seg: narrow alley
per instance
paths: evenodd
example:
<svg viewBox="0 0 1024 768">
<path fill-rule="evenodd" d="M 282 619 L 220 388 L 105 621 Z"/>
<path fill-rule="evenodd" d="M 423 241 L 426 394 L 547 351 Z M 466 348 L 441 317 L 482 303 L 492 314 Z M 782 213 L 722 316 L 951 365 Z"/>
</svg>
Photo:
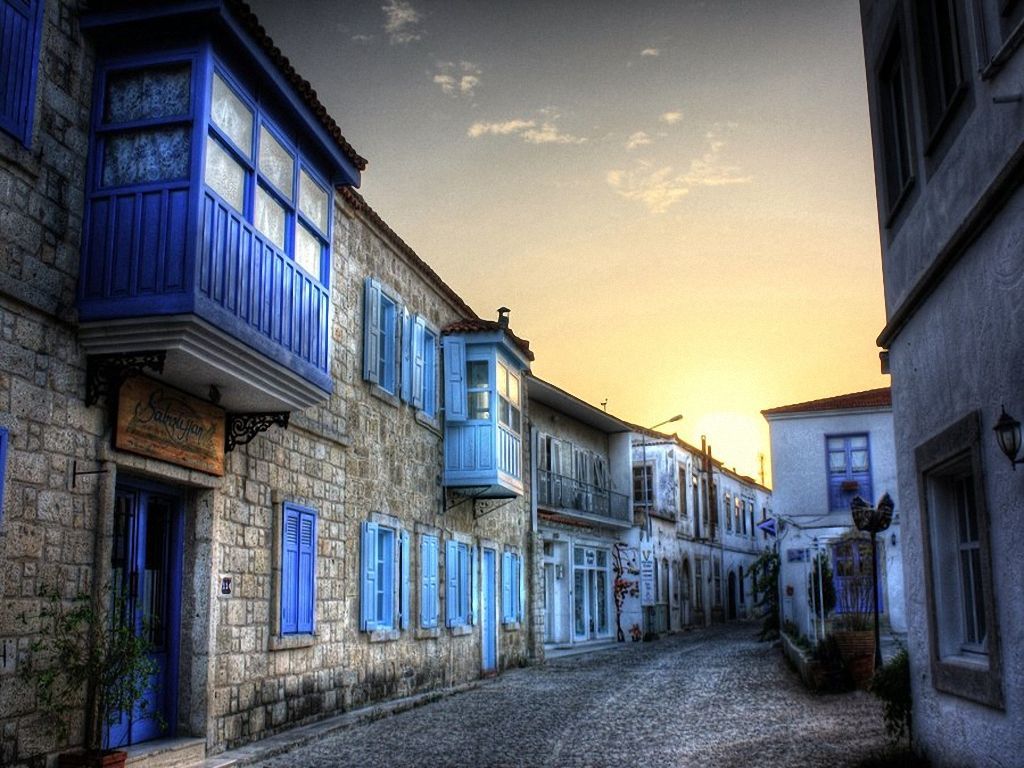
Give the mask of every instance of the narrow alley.
<svg viewBox="0 0 1024 768">
<path fill-rule="evenodd" d="M 883 748 L 885 738 L 878 700 L 864 692 L 820 696 L 804 690 L 772 644 L 758 642 L 756 624 L 738 623 L 673 636 L 638 647 L 627 645 L 600 652 L 551 660 L 543 666 L 514 670 L 463 693 L 359 726 L 329 731 L 272 757 L 260 758 L 260 744 L 251 745 L 242 761 L 262 767 L 359 765 L 418 766 L 628 766 L 632 765 L 769 766 L 852 766 Z M 232 754 L 220 755 L 219 765 Z"/>
</svg>

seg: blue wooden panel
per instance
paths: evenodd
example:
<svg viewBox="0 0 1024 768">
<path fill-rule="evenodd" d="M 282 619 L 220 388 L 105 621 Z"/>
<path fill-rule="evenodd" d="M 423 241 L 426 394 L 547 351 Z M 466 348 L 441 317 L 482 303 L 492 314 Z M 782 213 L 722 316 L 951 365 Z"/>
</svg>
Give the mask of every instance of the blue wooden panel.
<svg viewBox="0 0 1024 768">
<path fill-rule="evenodd" d="M 37 81 L 40 37 L 41 33 L 43 4 L 41 0 L 0 0 L 0 129 L 12 134 L 28 148 L 31 138 L 33 110 Z"/>
<path fill-rule="evenodd" d="M 314 606 L 315 600 L 315 514 L 310 510 L 302 510 L 300 517 L 298 557 L 298 586 L 297 631 L 301 633 L 312 633 L 313 629 Z"/>
<path fill-rule="evenodd" d="M 296 508 L 286 505 L 283 514 L 281 581 L 281 634 L 290 634 L 298 631 L 299 571 L 299 543 L 300 511 Z"/>
<path fill-rule="evenodd" d="M 447 422 L 465 421 L 467 417 L 466 389 L 465 376 L 465 340 L 452 336 L 444 338 L 443 345 L 444 379 L 445 384 L 444 395 L 445 418 Z"/>
<path fill-rule="evenodd" d="M 377 557 L 376 558 L 378 525 L 371 522 L 363 522 L 361 529 L 361 551 L 360 618 L 360 631 L 370 631 L 376 629 Z"/>
<path fill-rule="evenodd" d="M 446 544 L 445 570 L 446 590 L 446 626 L 452 627 L 464 622 L 459 610 L 459 563 L 457 542 L 449 540 Z"/>
<path fill-rule="evenodd" d="M 410 602 L 409 598 L 410 584 L 410 540 L 408 532 L 402 531 L 400 535 L 400 566 L 399 585 L 401 594 L 400 611 L 400 626 L 403 630 L 409 628 L 409 620 Z"/>
<path fill-rule="evenodd" d="M 3 518 L 4 497 L 8 447 L 9 437 L 8 430 L 0 426 L 0 522 Z"/>
<path fill-rule="evenodd" d="M 514 612 L 512 600 L 512 583 L 513 577 L 512 554 L 505 551 L 502 555 L 501 584 L 502 596 L 502 619 L 505 623 L 513 621 Z"/>
</svg>

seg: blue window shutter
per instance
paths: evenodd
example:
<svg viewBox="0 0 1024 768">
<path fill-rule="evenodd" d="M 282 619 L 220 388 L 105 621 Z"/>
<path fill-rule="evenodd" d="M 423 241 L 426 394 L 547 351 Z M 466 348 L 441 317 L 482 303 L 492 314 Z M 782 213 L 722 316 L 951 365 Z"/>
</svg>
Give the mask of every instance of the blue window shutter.
<svg viewBox="0 0 1024 768">
<path fill-rule="evenodd" d="M 459 564 L 458 547 L 456 542 L 449 539 L 446 543 L 445 573 L 446 577 L 446 626 L 451 627 L 456 625 L 458 619 L 459 585 Z"/>
<path fill-rule="evenodd" d="M 450 336 L 444 339 L 443 346 L 444 356 L 445 406 L 445 421 L 464 421 L 467 417 L 466 387 L 465 380 L 465 345 L 464 340 Z"/>
<path fill-rule="evenodd" d="M 400 589 L 401 593 L 400 612 L 400 626 L 403 630 L 409 628 L 409 618 L 410 602 L 409 598 L 410 582 L 410 540 L 408 532 L 402 531 L 400 535 L 401 548 L 400 553 Z"/>
<path fill-rule="evenodd" d="M 298 629 L 299 575 L 299 542 L 300 512 L 296 508 L 286 505 L 284 509 L 282 540 L 281 612 L 281 634 L 297 633 Z"/>
<path fill-rule="evenodd" d="M 412 402 L 414 397 L 412 374 L 413 370 L 412 360 L 414 353 L 412 348 L 414 335 L 412 331 L 413 320 L 407 309 L 403 308 L 401 312 L 400 332 L 401 336 L 400 344 L 401 354 L 401 399 L 406 402 Z"/>
<path fill-rule="evenodd" d="M 3 518 L 4 496 L 7 457 L 9 436 L 6 428 L 0 427 L 0 522 Z"/>
<path fill-rule="evenodd" d="M 411 390 L 412 394 L 411 401 L 413 406 L 422 410 L 425 406 L 425 390 L 424 371 L 426 351 L 425 346 L 425 321 L 421 316 L 415 316 L 412 326 Z"/>
<path fill-rule="evenodd" d="M 523 561 L 521 555 L 514 558 L 514 620 L 521 621 L 523 617 L 522 608 L 523 601 L 522 599 L 524 584 L 523 580 L 522 565 Z"/>
<path fill-rule="evenodd" d="M 31 141 L 32 119 L 37 79 L 40 37 L 42 25 L 43 0 L 0 0 L 0 128 L 13 135 L 28 147 Z"/>
<path fill-rule="evenodd" d="M 504 552 L 502 556 L 502 570 L 501 574 L 502 584 L 502 620 L 507 623 L 513 621 L 512 587 L 513 575 L 512 554 L 508 552 Z"/>
<path fill-rule="evenodd" d="M 377 561 L 376 557 L 378 528 L 377 523 L 363 522 L 361 540 L 362 548 L 361 573 L 360 630 L 365 631 L 373 631 L 377 626 L 376 603 L 377 581 L 376 577 Z"/>
<path fill-rule="evenodd" d="M 315 600 L 315 570 L 316 566 L 315 547 L 315 514 L 310 510 L 302 510 L 299 520 L 298 570 L 297 631 L 301 633 L 312 633 L 313 629 L 314 604 Z"/>
<path fill-rule="evenodd" d="M 382 530 L 378 529 L 378 537 L 384 536 L 384 551 L 381 563 L 381 568 L 383 575 L 382 582 L 378 587 L 383 596 L 383 606 L 381 610 L 381 615 L 377 616 L 378 628 L 393 628 L 395 624 L 394 620 L 395 612 L 395 549 L 396 545 L 394 533 L 389 529 Z"/>
<path fill-rule="evenodd" d="M 380 357 L 381 331 L 380 320 L 381 287 L 379 282 L 372 278 L 365 279 L 364 294 L 363 360 L 363 373 L 364 379 L 377 384 L 381 384 Z"/>
<path fill-rule="evenodd" d="M 476 618 L 478 614 L 478 593 L 477 570 L 477 550 L 475 546 L 469 547 L 468 558 L 469 577 L 466 581 L 470 591 L 468 623 L 472 625 L 476 623 Z"/>
<path fill-rule="evenodd" d="M 421 536 L 421 580 L 420 589 L 421 611 L 421 625 L 425 628 L 432 628 L 437 626 L 438 610 L 438 539 L 431 536 Z"/>
</svg>

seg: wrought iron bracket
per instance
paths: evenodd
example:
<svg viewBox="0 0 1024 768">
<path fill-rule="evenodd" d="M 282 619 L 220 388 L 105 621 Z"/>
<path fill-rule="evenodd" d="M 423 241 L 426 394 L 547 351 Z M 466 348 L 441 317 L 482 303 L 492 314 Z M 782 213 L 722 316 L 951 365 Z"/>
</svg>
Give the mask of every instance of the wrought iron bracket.
<svg viewBox="0 0 1024 768">
<path fill-rule="evenodd" d="M 450 490 L 457 499 L 451 503 L 446 503 L 442 512 L 448 512 L 457 507 L 465 503 L 470 501 L 474 502 L 474 511 L 475 509 L 475 501 L 487 490 L 488 486 L 475 486 L 473 487 L 463 488 L 458 490 L 445 487 L 444 490 Z"/>
<path fill-rule="evenodd" d="M 225 436 L 225 452 L 231 452 L 236 446 L 246 444 L 259 434 L 276 425 L 286 430 L 289 420 L 290 412 L 259 412 L 255 413 L 227 413 Z"/>
<path fill-rule="evenodd" d="M 478 499 L 474 499 L 474 503 L 473 507 L 474 513 L 474 519 L 478 519 L 492 513 L 516 500 L 515 498 L 509 498 L 482 511 L 478 508 L 477 503 Z"/>
<path fill-rule="evenodd" d="M 88 358 L 87 365 L 86 395 L 85 402 L 87 407 L 97 404 L 102 397 L 110 403 L 112 396 L 116 397 L 122 383 L 129 377 L 142 374 L 146 369 L 158 374 L 163 372 L 166 350 L 94 355 Z"/>
</svg>

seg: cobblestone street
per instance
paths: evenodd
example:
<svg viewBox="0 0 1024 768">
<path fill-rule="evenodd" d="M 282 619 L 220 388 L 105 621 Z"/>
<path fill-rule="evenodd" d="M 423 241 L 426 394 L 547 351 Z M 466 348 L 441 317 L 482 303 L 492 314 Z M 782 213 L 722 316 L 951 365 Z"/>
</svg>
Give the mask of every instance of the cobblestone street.
<svg viewBox="0 0 1024 768">
<path fill-rule="evenodd" d="M 778 649 L 756 640 L 757 626 L 743 623 L 668 637 L 657 642 L 553 660 L 543 666 L 510 671 L 467 692 L 364 725 L 337 731 L 256 765 L 271 768 L 348 765 L 427 766 L 633 766 L 849 766 L 884 747 L 885 739 L 880 706 L 870 694 L 814 695 L 802 688 L 795 674 L 787 668 Z"/>
</svg>

